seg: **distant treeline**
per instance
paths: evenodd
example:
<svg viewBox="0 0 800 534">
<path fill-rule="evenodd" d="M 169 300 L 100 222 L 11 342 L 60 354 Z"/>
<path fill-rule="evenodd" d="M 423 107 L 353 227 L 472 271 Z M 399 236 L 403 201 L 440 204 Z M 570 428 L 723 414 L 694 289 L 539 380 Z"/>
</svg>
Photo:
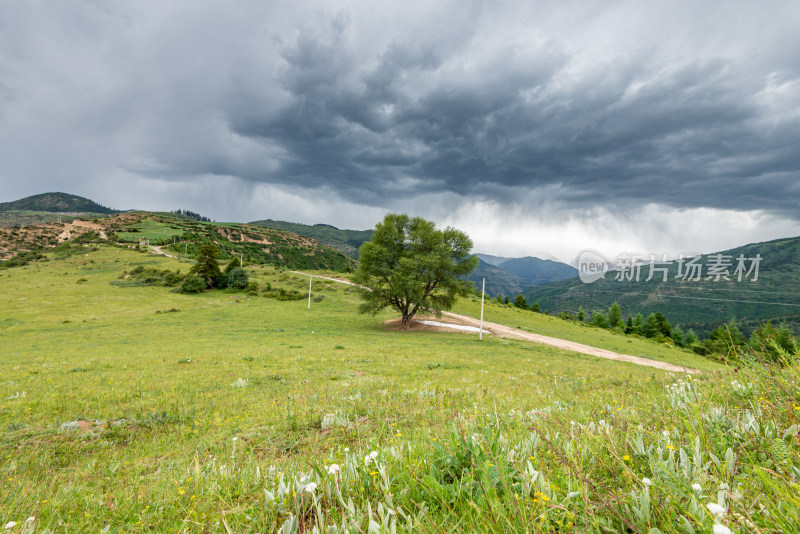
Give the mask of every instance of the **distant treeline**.
<svg viewBox="0 0 800 534">
<path fill-rule="evenodd" d="M 198 213 L 188 210 L 183 210 L 179 209 L 172 212 L 174 213 L 185 216 L 192 219 L 203 222 L 213 222 L 211 219 L 201 215 Z"/>
<path fill-rule="evenodd" d="M 735 319 L 722 324 L 712 331 L 707 339 L 702 339 L 691 329 L 684 332 L 679 325 L 671 325 L 663 314 L 659 312 L 652 313 L 645 318 L 640 313 L 628 316 L 625 322 L 622 318 L 622 310 L 615 301 L 606 313 L 597 310 L 589 315 L 581 307 L 575 317 L 565 311 L 559 316 L 564 319 L 590 323 L 597 327 L 610 329 L 621 333 L 654 339 L 659 342 L 672 344 L 689 349 L 698 354 L 708 356 L 715 355 L 732 357 L 745 348 L 773 359 L 779 358 L 779 349 L 792 352 L 795 342 L 788 327 L 783 323 L 776 329 L 769 321 L 761 322 L 748 339 L 741 331 Z"/>
</svg>

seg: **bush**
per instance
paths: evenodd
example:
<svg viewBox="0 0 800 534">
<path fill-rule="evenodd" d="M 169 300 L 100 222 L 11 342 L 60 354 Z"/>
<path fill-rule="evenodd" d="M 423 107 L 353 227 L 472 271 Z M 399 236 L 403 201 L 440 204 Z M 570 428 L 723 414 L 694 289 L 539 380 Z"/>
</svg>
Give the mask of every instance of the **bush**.
<svg viewBox="0 0 800 534">
<path fill-rule="evenodd" d="M 196 293 L 206 289 L 206 282 L 202 279 L 196 275 L 192 274 L 186 277 L 181 286 L 181 291 L 188 293 Z"/>
<path fill-rule="evenodd" d="M 607 328 L 608 324 L 607 318 L 605 316 L 602 312 L 595 312 L 592 316 L 592 324 L 601 328 Z"/>
<path fill-rule="evenodd" d="M 224 280 L 224 283 L 226 287 L 237 289 L 244 289 L 248 287 L 249 279 L 247 272 L 243 268 L 235 267 L 228 273 Z"/>
<path fill-rule="evenodd" d="M 247 285 L 246 290 L 247 294 L 255 296 L 258 295 L 259 288 L 257 283 L 254 280 Z"/>
</svg>

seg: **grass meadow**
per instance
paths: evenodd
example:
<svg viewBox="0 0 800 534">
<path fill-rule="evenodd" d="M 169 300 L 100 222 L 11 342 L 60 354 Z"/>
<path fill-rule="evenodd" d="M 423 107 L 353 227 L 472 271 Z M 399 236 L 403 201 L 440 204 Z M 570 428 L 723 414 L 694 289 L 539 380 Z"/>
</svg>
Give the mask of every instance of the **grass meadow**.
<svg viewBox="0 0 800 534">
<path fill-rule="evenodd" d="M 288 301 L 223 291 L 186 295 L 121 280 L 122 273 L 137 266 L 188 271 L 190 262 L 106 246 L 78 255 L 0 271 L 0 529 L 11 532 L 463 532 L 793 532 L 800 521 L 798 438 L 800 412 L 797 359 L 790 358 L 784 367 L 764 367 L 755 360 L 733 369 L 687 352 L 493 304 L 487 306 L 486 320 L 639 356 L 683 364 L 704 371 L 692 377 L 582 355 L 535 344 L 460 333 L 398 332 L 382 326 L 393 315 L 359 316 L 355 293 L 336 283 L 316 281 L 311 311 L 306 300 Z M 309 279 L 271 268 L 250 267 L 251 277 L 262 285 L 304 291 Z M 453 311 L 478 316 L 479 301 L 465 300 Z"/>
</svg>

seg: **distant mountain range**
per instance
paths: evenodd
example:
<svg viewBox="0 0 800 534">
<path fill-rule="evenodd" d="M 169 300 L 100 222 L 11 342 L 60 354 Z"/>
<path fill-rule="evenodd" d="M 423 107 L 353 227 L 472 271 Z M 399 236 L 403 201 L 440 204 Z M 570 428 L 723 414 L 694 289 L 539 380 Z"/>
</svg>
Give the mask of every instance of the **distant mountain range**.
<svg viewBox="0 0 800 534">
<path fill-rule="evenodd" d="M 0 212 L 16 210 L 23 211 L 37 211 L 61 213 L 74 213 L 111 214 L 118 213 L 119 211 L 100 205 L 89 199 L 75 195 L 57 192 L 51 192 L 31 196 L 11 202 L 0 203 Z"/>
<path fill-rule="evenodd" d="M 508 259 L 497 266 L 498 268 L 515 275 L 527 282 L 527 286 L 536 286 L 547 283 L 575 277 L 578 275 L 577 269 L 567 264 L 561 262 L 529 256 L 520 258 L 512 258 Z"/>
<path fill-rule="evenodd" d="M 760 321 L 769 320 L 776 324 L 785 322 L 796 332 L 800 332 L 800 236 L 747 245 L 733 249 L 704 255 L 696 263 L 702 265 L 700 280 L 694 280 L 694 273 L 685 280 L 678 277 L 679 264 L 675 261 L 667 267 L 667 281 L 661 271 L 655 271 L 651 281 L 646 281 L 651 270 L 648 264 L 640 268 L 639 281 L 623 279 L 617 280 L 622 271 L 610 271 L 601 279 L 589 284 L 583 282 L 577 277 L 526 289 L 523 293 L 528 302 L 538 301 L 542 309 L 554 313 L 567 312 L 575 314 L 580 306 L 588 313 L 595 311 L 606 311 L 613 302 L 619 302 L 624 314 L 662 312 L 669 321 L 705 334 L 721 323 L 735 318 L 740 321 L 746 330 L 756 326 Z M 735 272 L 740 254 L 745 258 L 744 267 L 749 270 L 754 262 L 749 259 L 759 256 L 757 281 L 752 281 L 755 271 L 747 278 L 744 271 L 740 282 Z M 708 267 L 717 263 L 717 258 L 731 264 L 724 269 L 728 274 L 728 280 L 718 279 Z M 682 275 L 687 274 L 687 267 L 682 265 Z"/>
<path fill-rule="evenodd" d="M 500 294 L 508 296 L 512 299 L 518 294 L 522 293 L 530 284 L 525 280 L 518 276 L 486 262 L 481 259 L 479 254 L 479 263 L 475 270 L 466 279 L 473 281 L 478 289 L 481 289 L 482 280 L 486 278 L 486 285 L 485 290 L 487 295 L 494 297 Z"/>
</svg>

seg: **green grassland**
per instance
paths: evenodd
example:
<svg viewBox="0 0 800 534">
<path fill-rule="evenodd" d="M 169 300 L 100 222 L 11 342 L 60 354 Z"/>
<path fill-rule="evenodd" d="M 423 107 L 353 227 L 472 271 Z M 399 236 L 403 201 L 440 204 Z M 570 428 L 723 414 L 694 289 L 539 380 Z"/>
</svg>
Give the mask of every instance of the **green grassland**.
<svg viewBox="0 0 800 534">
<path fill-rule="evenodd" d="M 457 333 L 399 332 L 381 324 L 393 315 L 359 316 L 354 290 L 332 282 L 314 281 L 311 310 L 306 300 L 284 301 L 225 290 L 193 295 L 127 282 L 121 275 L 137 266 L 188 271 L 192 262 L 93 244 L 75 254 L 0 271 L 0 524 L 16 522 L 9 532 L 166 532 L 313 532 L 496 532 L 500 531 L 607 532 L 709 532 L 717 520 L 742 533 L 755 526 L 788 531 L 800 520 L 798 441 L 791 429 L 800 419 L 796 364 L 768 374 L 756 366 L 732 369 L 675 349 L 500 306 L 488 306 L 486 319 L 609 349 L 704 369 L 691 379 L 631 364 L 604 360 L 530 343 Z M 309 279 L 272 266 L 248 268 L 260 287 L 306 290 Z M 467 299 L 453 311 L 477 315 L 479 303 Z M 706 506 L 710 501 L 722 503 L 727 511 L 716 519 Z"/>
<path fill-rule="evenodd" d="M 171 224 L 151 219 L 143 219 L 139 222 L 127 227 L 122 231 L 118 232 L 117 235 L 122 241 L 137 241 L 141 239 L 146 239 L 154 241 L 161 240 L 170 240 L 174 237 L 179 237 L 183 235 L 184 229 L 176 228 Z"/>
<path fill-rule="evenodd" d="M 485 305 L 485 320 L 499 323 L 535 333 L 568 340 L 625 354 L 663 361 L 696 369 L 717 369 L 716 364 L 685 349 L 678 348 L 670 344 L 658 343 L 652 340 L 619 334 L 588 324 L 581 324 L 563 320 L 557 317 L 499 304 L 493 299 L 488 299 Z M 476 318 L 480 318 L 480 298 L 459 301 L 452 311 Z"/>
</svg>

